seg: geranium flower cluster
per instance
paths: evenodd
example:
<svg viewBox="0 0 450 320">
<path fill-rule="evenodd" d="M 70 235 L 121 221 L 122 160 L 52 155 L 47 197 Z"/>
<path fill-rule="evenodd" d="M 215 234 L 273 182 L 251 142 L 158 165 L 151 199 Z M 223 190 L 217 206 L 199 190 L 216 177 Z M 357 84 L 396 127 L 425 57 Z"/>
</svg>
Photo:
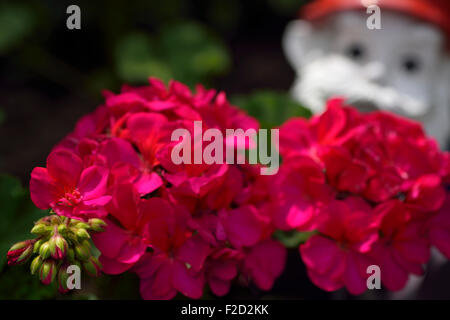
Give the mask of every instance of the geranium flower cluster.
<svg viewBox="0 0 450 320">
<path fill-rule="evenodd" d="M 226 295 L 234 278 L 247 285 L 251 281 L 261 289 L 268 290 L 283 270 L 285 261 L 285 248 L 271 237 L 274 227 L 269 201 L 269 182 L 267 177 L 259 175 L 259 166 L 220 164 L 172 163 L 171 154 L 178 141 L 170 141 L 174 129 L 183 128 L 193 132 L 193 121 L 201 121 L 204 129 L 215 128 L 220 130 L 258 128 L 258 122 L 228 103 L 225 94 L 198 86 L 195 94 L 183 84 L 172 80 L 167 88 L 158 79 L 149 79 L 150 85 L 141 87 L 124 86 L 119 94 L 105 92 L 105 104 L 79 121 L 74 131 L 51 151 L 45 168 L 35 168 L 31 176 L 30 189 L 33 202 L 41 209 L 51 209 L 58 215 L 85 221 L 94 218 L 106 221 L 105 231 L 92 235 L 94 243 L 101 253 L 100 259 L 105 273 L 118 274 L 128 271 L 138 273 L 142 298 L 149 299 L 169 299 L 180 293 L 191 298 L 201 298 L 206 283 L 217 296 Z M 225 147 L 234 148 L 234 141 L 224 141 Z M 192 134 L 192 143 L 196 141 Z"/>
<path fill-rule="evenodd" d="M 345 286 L 351 294 L 359 294 L 367 290 L 367 266 L 376 265 L 380 266 L 382 283 L 388 290 L 398 290 L 404 287 L 410 274 L 421 275 L 430 256 L 430 246 L 435 246 L 450 258 L 450 204 L 445 187 L 450 181 L 450 169 L 449 154 L 440 151 L 434 140 L 427 138 L 418 123 L 383 112 L 362 114 L 344 104 L 342 99 L 329 100 L 326 112 L 309 120 L 297 118 L 288 120 L 280 129 L 280 152 L 284 160 L 274 186 L 276 190 L 276 222 L 279 227 L 286 230 L 313 231 L 312 235 L 299 249 L 311 281 L 324 290 L 333 291 Z"/>
</svg>

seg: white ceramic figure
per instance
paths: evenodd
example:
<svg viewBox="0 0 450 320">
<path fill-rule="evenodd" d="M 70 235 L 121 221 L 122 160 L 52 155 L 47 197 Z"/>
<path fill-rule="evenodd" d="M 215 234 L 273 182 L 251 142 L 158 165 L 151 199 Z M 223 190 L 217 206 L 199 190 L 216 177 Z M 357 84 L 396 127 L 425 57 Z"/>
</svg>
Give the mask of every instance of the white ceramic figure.
<svg viewBox="0 0 450 320">
<path fill-rule="evenodd" d="M 450 135 L 450 54 L 449 45 L 450 1 L 431 0 L 424 5 L 424 0 L 379 0 L 381 29 L 368 29 L 367 21 L 371 15 L 360 1 L 344 0 L 338 1 L 318 0 L 305 8 L 303 18 L 292 22 L 287 26 L 284 36 L 283 45 L 286 56 L 298 75 L 291 91 L 297 100 L 316 112 L 322 112 L 327 99 L 334 96 L 344 96 L 347 101 L 363 110 L 383 109 L 421 121 L 429 134 L 436 138 L 440 145 L 444 147 Z M 410 7 L 398 7 L 399 3 L 409 3 Z M 430 7 L 439 11 L 427 11 L 423 8 Z"/>
</svg>

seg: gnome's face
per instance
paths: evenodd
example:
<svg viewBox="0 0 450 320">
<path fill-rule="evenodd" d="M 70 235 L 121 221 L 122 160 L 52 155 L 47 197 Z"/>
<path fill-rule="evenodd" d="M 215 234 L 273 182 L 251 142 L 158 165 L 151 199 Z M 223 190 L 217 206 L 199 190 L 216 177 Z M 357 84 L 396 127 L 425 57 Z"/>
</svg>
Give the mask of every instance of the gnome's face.
<svg viewBox="0 0 450 320">
<path fill-rule="evenodd" d="M 333 96 L 345 96 L 349 102 L 364 111 L 376 109 L 387 110 L 422 121 L 428 133 L 436 137 L 442 145 L 449 135 L 450 107 L 450 77 L 449 58 L 446 53 L 443 33 L 433 25 L 419 21 L 408 16 L 390 11 L 381 11 L 381 30 L 371 30 L 365 25 L 370 15 L 360 11 L 345 11 L 334 14 L 317 23 L 312 24 L 302 20 L 292 22 L 287 28 L 283 44 L 287 57 L 296 70 L 298 77 L 293 87 L 293 95 L 306 106 L 317 112 L 322 111 L 326 100 Z"/>
</svg>

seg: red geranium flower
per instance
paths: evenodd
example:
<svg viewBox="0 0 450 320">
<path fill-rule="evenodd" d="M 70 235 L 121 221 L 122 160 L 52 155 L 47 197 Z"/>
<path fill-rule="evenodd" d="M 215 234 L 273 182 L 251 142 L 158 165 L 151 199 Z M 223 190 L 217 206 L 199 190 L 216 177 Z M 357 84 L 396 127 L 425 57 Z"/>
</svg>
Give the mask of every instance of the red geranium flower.
<svg viewBox="0 0 450 320">
<path fill-rule="evenodd" d="M 293 118 L 280 127 L 280 151 L 284 161 L 275 182 L 279 190 L 274 197 L 277 225 L 285 229 L 317 232 L 299 247 L 311 280 L 318 286 L 329 291 L 336 290 L 344 286 L 353 294 L 360 294 L 366 290 L 367 268 L 371 263 L 381 267 L 381 281 L 390 291 L 404 288 L 410 273 L 422 275 L 424 264 L 428 261 L 430 245 L 434 245 L 450 257 L 450 251 L 447 243 L 450 238 L 450 208 L 443 205 L 447 194 L 445 189 L 449 176 L 449 154 L 439 150 L 435 141 L 426 137 L 419 123 L 384 112 L 362 114 L 344 104 L 342 99 L 329 100 L 327 111 L 308 120 Z"/>
</svg>

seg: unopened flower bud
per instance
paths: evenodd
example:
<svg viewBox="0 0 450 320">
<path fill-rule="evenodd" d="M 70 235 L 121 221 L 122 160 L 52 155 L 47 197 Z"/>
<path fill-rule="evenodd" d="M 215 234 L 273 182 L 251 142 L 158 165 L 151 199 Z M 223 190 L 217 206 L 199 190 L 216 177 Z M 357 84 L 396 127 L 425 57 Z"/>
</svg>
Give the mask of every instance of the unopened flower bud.
<svg viewBox="0 0 450 320">
<path fill-rule="evenodd" d="M 92 230 L 96 232 L 102 232 L 104 231 L 104 227 L 108 224 L 102 220 L 97 218 L 92 218 L 91 220 L 90 218 L 88 222 L 91 227 Z"/>
<path fill-rule="evenodd" d="M 38 256 L 33 259 L 33 260 L 30 267 L 31 274 L 33 275 L 38 271 L 41 266 L 43 262 L 42 258 L 39 256 Z"/>
<path fill-rule="evenodd" d="M 74 249 L 76 258 L 77 258 L 83 261 L 87 261 L 91 255 L 89 248 L 89 247 L 83 244 L 77 244 Z"/>
<path fill-rule="evenodd" d="M 53 282 L 56 276 L 56 264 L 54 260 L 49 259 L 45 261 L 44 261 L 40 268 L 39 272 L 39 276 L 42 283 L 46 285 L 48 285 Z"/>
<path fill-rule="evenodd" d="M 76 234 L 80 241 L 87 239 L 91 238 L 90 237 L 89 233 L 83 228 L 81 228 L 76 231 Z"/>
<path fill-rule="evenodd" d="M 63 234 L 65 234 L 67 231 L 68 230 L 66 225 L 64 224 L 60 224 L 58 227 L 58 233 Z"/>
<path fill-rule="evenodd" d="M 77 223 L 76 223 L 75 227 L 79 229 L 90 229 L 90 225 L 84 222 L 79 222 Z"/>
<path fill-rule="evenodd" d="M 65 236 L 65 238 L 69 241 L 70 239 L 70 242 L 77 243 L 79 240 L 75 233 L 76 230 L 70 229 L 68 229 L 68 231 Z"/>
<path fill-rule="evenodd" d="M 33 252 L 33 250 L 34 240 L 26 240 L 21 242 L 20 242 L 13 245 L 7 253 L 7 257 L 8 265 L 15 265 L 23 263 L 27 261 L 31 256 Z"/>
<path fill-rule="evenodd" d="M 39 250 L 39 254 L 43 260 L 44 260 L 50 257 L 51 254 L 50 243 L 48 240 L 47 242 L 45 242 L 41 245 Z"/>
<path fill-rule="evenodd" d="M 88 261 L 84 262 L 83 265 L 84 270 L 91 276 L 96 277 L 100 275 L 100 272 L 102 268 L 102 266 L 98 259 L 92 256 L 91 256 Z"/>
<path fill-rule="evenodd" d="M 67 281 L 69 276 L 67 272 L 67 267 L 69 266 L 65 264 L 61 266 L 58 272 L 58 291 L 62 293 L 65 293 L 69 291 L 68 287 L 67 286 Z"/>
<path fill-rule="evenodd" d="M 50 251 L 51 255 L 54 259 L 59 260 L 64 258 L 66 254 L 68 246 L 67 242 L 61 235 L 57 234 L 56 234 L 49 240 L 50 246 Z"/>
<path fill-rule="evenodd" d="M 50 216 L 46 216 L 44 217 L 43 217 L 36 222 L 35 221 L 35 225 L 40 224 L 48 225 L 50 224 L 50 220 L 51 220 Z"/>
<path fill-rule="evenodd" d="M 34 254 L 39 253 L 39 252 L 41 245 L 47 240 L 42 239 L 37 240 L 34 244 L 33 248 L 33 252 Z"/>
<path fill-rule="evenodd" d="M 89 251 L 91 248 L 91 242 L 90 244 L 89 240 L 84 240 L 80 243 L 87 248 Z"/>
<path fill-rule="evenodd" d="M 39 236 L 48 234 L 50 230 L 49 227 L 42 223 L 38 223 L 40 224 L 37 224 L 32 228 L 31 233 L 32 233 Z"/>
<path fill-rule="evenodd" d="M 75 260 L 75 254 L 74 249 L 70 248 L 68 248 L 66 258 L 67 256 L 67 261 L 71 263 L 73 263 Z"/>
<path fill-rule="evenodd" d="M 56 215 L 52 215 L 50 219 L 51 223 L 51 224 L 58 225 L 62 223 L 60 222 L 62 222 L 60 217 Z"/>
</svg>

